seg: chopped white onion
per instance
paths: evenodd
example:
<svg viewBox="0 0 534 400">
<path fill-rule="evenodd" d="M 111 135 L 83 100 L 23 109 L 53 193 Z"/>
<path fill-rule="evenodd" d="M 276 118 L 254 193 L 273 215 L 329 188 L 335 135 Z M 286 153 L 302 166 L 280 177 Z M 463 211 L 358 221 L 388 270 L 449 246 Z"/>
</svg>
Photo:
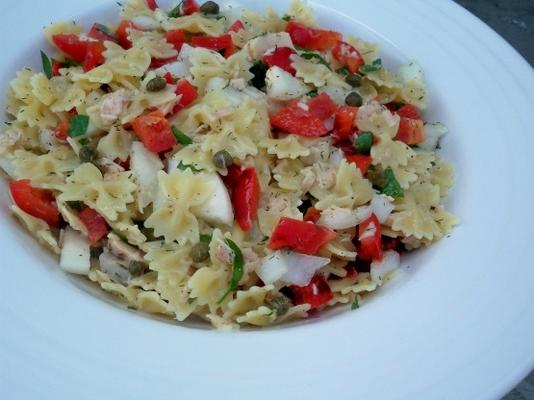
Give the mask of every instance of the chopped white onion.
<svg viewBox="0 0 534 400">
<path fill-rule="evenodd" d="M 342 88 L 337 86 L 328 85 L 319 89 L 318 93 L 326 93 L 334 102 L 335 103 L 339 105 L 345 105 L 345 100 L 348 93 L 348 91 Z"/>
<path fill-rule="evenodd" d="M 385 223 L 385 222 L 393 210 L 394 206 L 386 195 L 380 194 L 375 194 L 371 201 L 370 205 L 372 213 L 374 213 L 381 224 Z"/>
<path fill-rule="evenodd" d="M 417 62 L 413 61 L 404 65 L 399 69 L 398 74 L 399 78 L 405 83 L 412 81 L 424 82 L 424 74 L 422 69 Z"/>
<path fill-rule="evenodd" d="M 245 46 L 245 50 L 249 55 L 253 59 L 261 59 L 265 54 L 265 53 L 271 49 L 279 47 L 287 47 L 294 48 L 290 35 L 286 32 L 282 32 L 278 33 L 267 33 L 266 35 L 260 36 L 250 40 Z"/>
<path fill-rule="evenodd" d="M 142 30 L 150 30 L 157 29 L 161 26 L 160 25 L 155 19 L 148 16 L 142 15 L 138 15 L 140 16 L 135 16 L 132 20 L 133 23 L 136 28 Z"/>
<path fill-rule="evenodd" d="M 185 61 L 173 61 L 158 68 L 153 71 L 159 76 L 163 76 L 169 72 L 174 78 L 179 79 L 186 78 L 190 75 L 189 66 Z"/>
<path fill-rule="evenodd" d="M 390 273 L 400 267 L 400 254 L 393 250 L 389 250 L 384 253 L 382 261 L 373 261 L 371 264 L 370 271 L 371 279 L 378 284 L 381 285 L 385 277 Z"/>
<path fill-rule="evenodd" d="M 303 82 L 296 78 L 286 71 L 276 66 L 269 68 L 266 74 L 266 80 L 267 96 L 273 99 L 287 101 L 288 100 L 297 99 L 301 97 L 309 91 L 309 88 Z"/>
<path fill-rule="evenodd" d="M 81 233 L 76 231 L 70 227 L 67 227 L 63 232 L 62 241 L 62 245 L 60 257 L 60 268 L 67 272 L 76 274 L 87 275 L 90 269 L 90 245 L 86 237 L 84 237 Z"/>
<path fill-rule="evenodd" d="M 207 200 L 202 204 L 192 209 L 196 215 L 204 219 L 208 222 L 217 225 L 232 225 L 234 218 L 233 209 L 229 193 L 224 183 L 218 173 L 205 174 L 205 175 L 213 185 L 213 190 Z"/>
<path fill-rule="evenodd" d="M 423 150 L 430 151 L 434 151 L 437 147 L 442 136 L 443 136 L 448 132 L 448 128 L 443 124 L 438 122 L 439 123 L 426 123 L 424 126 L 426 137 L 425 142 L 418 144 L 418 147 Z"/>
<path fill-rule="evenodd" d="M 287 271 L 287 266 L 284 259 L 282 254 L 280 251 L 276 251 L 276 252 L 270 255 L 265 258 L 263 264 L 258 268 L 257 268 L 256 272 L 260 279 L 266 284 L 270 284 L 275 282 L 279 280 Z"/>
<path fill-rule="evenodd" d="M 39 139 L 41 146 L 42 149 L 47 150 L 51 150 L 57 142 L 56 138 L 53 131 L 49 129 L 45 128 L 41 128 L 39 131 Z"/>
<path fill-rule="evenodd" d="M 213 77 L 207 81 L 205 88 L 205 92 L 206 94 L 212 91 L 213 91 L 221 90 L 228 86 L 228 80 L 221 77 Z"/>
<path fill-rule="evenodd" d="M 100 269 L 104 272 L 115 282 L 121 284 L 125 284 L 131 279 L 131 275 L 128 269 L 121 265 L 119 258 L 112 254 L 105 248 L 99 257 Z"/>
<path fill-rule="evenodd" d="M 331 229 L 347 229 L 355 226 L 360 222 L 357 215 L 354 210 L 332 206 L 321 212 L 321 215 L 317 222 L 317 224 L 324 226 Z"/>
<path fill-rule="evenodd" d="M 139 185 L 138 202 L 139 209 L 142 211 L 145 207 L 154 201 L 157 193 L 158 185 L 158 179 L 157 175 L 159 171 L 163 169 L 163 164 L 157 154 L 151 152 L 140 142 L 132 142 L 130 157 L 131 163 L 131 168 L 137 179 Z"/>
<path fill-rule="evenodd" d="M 15 179 L 15 172 L 16 168 L 13 162 L 12 158 L 8 158 L 8 157 L 4 155 L 0 155 L 0 169 L 1 169 L 8 175 L 12 178 Z"/>
</svg>

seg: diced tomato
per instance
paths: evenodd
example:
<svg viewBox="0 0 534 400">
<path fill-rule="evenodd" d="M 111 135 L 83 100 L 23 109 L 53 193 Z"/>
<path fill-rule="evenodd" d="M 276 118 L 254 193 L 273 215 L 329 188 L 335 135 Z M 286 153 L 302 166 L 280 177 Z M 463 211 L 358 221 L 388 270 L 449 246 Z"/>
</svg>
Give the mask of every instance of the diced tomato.
<svg viewBox="0 0 534 400">
<path fill-rule="evenodd" d="M 424 122 L 420 119 L 413 119 L 409 118 L 401 117 L 399 127 L 395 139 L 399 140 L 409 145 L 413 145 L 421 143 L 426 139 L 426 134 L 424 128 Z"/>
<path fill-rule="evenodd" d="M 176 61 L 178 56 L 174 56 L 174 57 L 162 59 L 156 58 L 152 58 L 151 61 L 150 68 L 154 69 L 157 68 L 161 67 L 172 62 Z"/>
<path fill-rule="evenodd" d="M 231 35 L 227 34 L 222 35 L 217 37 L 203 36 L 193 36 L 191 42 L 194 47 L 201 47 L 209 49 L 214 51 L 221 52 L 226 58 L 233 54 L 235 50 L 232 39 Z"/>
<path fill-rule="evenodd" d="M 359 68 L 365 64 L 363 57 L 357 49 L 351 45 L 347 43 L 342 41 L 338 41 L 332 51 L 332 54 L 334 58 L 344 65 L 346 65 L 349 71 L 353 73 L 358 72 Z"/>
<path fill-rule="evenodd" d="M 294 304 L 310 304 L 312 310 L 320 307 L 325 304 L 333 298 L 333 294 L 330 287 L 325 279 L 320 275 L 315 275 L 307 286 L 301 287 L 295 285 L 289 286 L 293 295 Z"/>
<path fill-rule="evenodd" d="M 346 158 L 349 163 L 354 163 L 361 172 L 364 176 L 372 162 L 372 160 L 371 156 L 367 155 L 359 154 L 355 154 L 351 155 L 347 155 Z"/>
<path fill-rule="evenodd" d="M 104 25 L 99 23 L 95 23 L 92 27 L 88 34 L 88 36 L 102 42 L 106 41 L 110 41 L 115 42 L 117 41 L 116 37 L 109 32 L 108 28 Z"/>
<path fill-rule="evenodd" d="M 309 112 L 316 117 L 324 121 L 325 120 L 333 116 L 337 108 L 338 108 L 327 93 L 324 92 L 319 95 L 313 98 L 308 102 Z"/>
<path fill-rule="evenodd" d="M 168 84 L 174 84 L 176 81 L 172 74 L 169 72 L 168 72 L 164 74 L 164 78 Z"/>
<path fill-rule="evenodd" d="M 303 221 L 308 222 L 316 223 L 319 219 L 321 215 L 321 211 L 312 206 L 307 209 L 304 215 Z"/>
<path fill-rule="evenodd" d="M 237 20 L 229 27 L 228 31 L 231 32 L 236 32 L 236 33 L 245 29 L 244 25 L 241 20 Z"/>
<path fill-rule="evenodd" d="M 83 64 L 83 69 L 85 73 L 100 65 L 104 63 L 105 61 L 103 53 L 106 50 L 104 46 L 101 42 L 90 42 L 87 46 L 87 50 Z"/>
<path fill-rule="evenodd" d="M 297 105 L 299 104 L 295 102 L 282 109 L 270 118 L 271 125 L 282 131 L 306 137 L 317 137 L 325 135 L 328 131 L 328 130 L 320 119 Z"/>
<path fill-rule="evenodd" d="M 334 118 L 334 129 L 340 137 L 344 137 L 349 136 L 353 133 L 354 129 L 354 122 L 357 115 L 358 109 L 357 107 L 345 106 L 341 106 L 336 112 Z"/>
<path fill-rule="evenodd" d="M 63 120 L 54 130 L 54 134 L 58 140 L 66 140 L 68 136 L 69 122 L 68 120 Z"/>
<path fill-rule="evenodd" d="M 52 39 L 54 43 L 61 51 L 67 55 L 76 62 L 83 63 L 87 52 L 87 47 L 90 42 L 81 40 L 78 35 L 72 34 L 57 34 L 52 36 Z"/>
<path fill-rule="evenodd" d="M 282 217 L 279 221 L 273 232 L 269 242 L 268 247 L 274 250 L 287 247 L 298 252 L 315 256 L 321 247 L 331 241 L 337 235 L 334 231 L 317 225 L 313 223 L 301 221 L 285 217 Z"/>
<path fill-rule="evenodd" d="M 114 161 L 115 163 L 119 165 L 126 170 L 130 170 L 130 157 L 129 157 L 125 159 L 127 160 L 122 161 L 120 158 L 116 158 Z"/>
<path fill-rule="evenodd" d="M 242 170 L 232 193 L 232 202 L 234 209 L 236 221 L 242 230 L 246 232 L 250 230 L 253 222 L 256 217 L 260 194 L 260 187 L 255 168 L 251 167 Z"/>
<path fill-rule="evenodd" d="M 227 168 L 228 172 L 227 175 L 222 177 L 223 180 L 226 185 L 231 193 L 238 183 L 244 168 L 236 164 L 232 164 Z"/>
<path fill-rule="evenodd" d="M 51 226 L 58 227 L 60 220 L 60 214 L 55 204 L 53 195 L 48 191 L 31 187 L 30 179 L 24 179 L 10 182 L 9 183 L 10 192 L 14 202 L 17 206 L 25 212 L 48 223 Z"/>
<path fill-rule="evenodd" d="M 129 38 L 129 30 L 134 28 L 134 26 L 132 22 L 127 20 L 122 20 L 119 24 L 116 31 L 117 40 L 119 45 L 125 49 L 128 49 L 132 47 L 132 43 L 130 39 Z"/>
<path fill-rule="evenodd" d="M 146 0 L 148 8 L 153 11 L 157 9 L 158 7 L 156 0 Z"/>
<path fill-rule="evenodd" d="M 308 27 L 298 22 L 291 20 L 286 27 L 286 31 L 291 37 L 293 43 L 297 46 L 309 49 L 323 51 L 331 48 L 335 46 L 337 42 L 341 40 L 342 36 L 341 34 L 337 32 L 317 29 Z"/>
<path fill-rule="evenodd" d="M 95 246 L 101 238 L 108 234 L 109 229 L 105 219 L 93 209 L 88 207 L 81 211 L 78 216 L 83 223 L 87 229 L 88 233 L 88 238 L 91 246 Z"/>
<path fill-rule="evenodd" d="M 55 76 L 60 76 L 60 71 L 59 71 L 62 67 L 62 63 L 59 61 L 52 59 L 52 75 Z"/>
<path fill-rule="evenodd" d="M 199 11 L 199 6 L 195 0 L 183 0 L 181 4 L 181 11 L 182 15 L 190 15 L 198 11 Z"/>
<path fill-rule="evenodd" d="M 395 112 L 401 117 L 413 119 L 421 119 L 419 112 L 416 107 L 410 104 L 405 104 L 397 110 Z"/>
<path fill-rule="evenodd" d="M 263 63 L 270 67 L 277 66 L 282 69 L 294 75 L 295 75 L 296 71 L 291 65 L 290 55 L 297 53 L 294 50 L 288 47 L 277 47 L 271 54 L 263 55 Z"/>
<path fill-rule="evenodd" d="M 347 275 L 343 278 L 346 279 L 352 278 L 358 275 L 358 272 L 355 265 L 351 262 L 349 262 L 345 267 L 346 272 L 347 270 Z"/>
<path fill-rule="evenodd" d="M 187 37 L 183 30 L 179 29 L 169 31 L 165 34 L 165 38 L 168 43 L 172 44 L 175 49 L 176 49 L 179 53 L 181 49 L 183 45 L 183 44 L 187 42 Z"/>
<path fill-rule="evenodd" d="M 379 220 L 373 212 L 369 218 L 361 223 L 358 228 L 358 240 L 359 244 L 358 249 L 358 257 L 364 260 L 381 260 L 383 256 L 381 237 L 381 226 Z"/>
<path fill-rule="evenodd" d="M 147 149 L 153 152 L 158 153 L 169 150 L 174 147 L 177 143 L 175 136 L 172 133 L 169 123 L 161 111 L 157 110 L 145 115 L 139 116 L 132 121 L 132 126 L 134 131 L 141 140 Z"/>
<path fill-rule="evenodd" d="M 182 95 L 178 103 L 174 108 L 173 113 L 175 113 L 181 110 L 189 105 L 195 101 L 198 97 L 198 93 L 196 87 L 192 85 L 188 80 L 182 79 L 177 84 L 175 92 L 178 95 Z"/>
</svg>

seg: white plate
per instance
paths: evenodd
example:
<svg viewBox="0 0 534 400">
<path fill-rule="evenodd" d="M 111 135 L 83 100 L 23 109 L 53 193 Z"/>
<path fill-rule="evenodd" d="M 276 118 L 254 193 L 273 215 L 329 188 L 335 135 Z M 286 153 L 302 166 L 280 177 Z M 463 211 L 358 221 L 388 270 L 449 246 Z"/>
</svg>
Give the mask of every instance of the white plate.
<svg viewBox="0 0 534 400">
<path fill-rule="evenodd" d="M 534 74 L 526 62 L 493 31 L 451 1 L 409 1 L 367 0 L 327 2 L 314 6 L 323 25 L 382 43 L 389 65 L 413 58 L 419 61 L 427 73 L 432 103 L 426 119 L 444 121 L 452 131 L 444 142 L 443 154 L 455 164 L 458 178 L 449 205 L 462 219 L 462 225 L 439 244 L 404 260 L 413 268 L 356 312 L 337 313 L 293 327 L 225 334 L 165 323 L 124 311 L 84 292 L 56 268 L 56 262 L 33 242 L 8 215 L 8 199 L 2 182 L 0 247 L 2 288 L 0 292 L 0 399 L 147 399 L 174 398 L 327 399 L 497 399 L 530 371 L 534 361 L 534 267 L 531 253 L 534 234 L 533 190 Z M 44 46 L 40 28 L 53 19 L 111 20 L 117 15 L 112 1 L 55 0 L 51 1 L 19 0 L 0 4 L 0 25 L 2 41 L 1 82 L 4 87 L 17 69 L 27 64 L 39 67 L 38 50 Z M 281 10 L 286 2 L 274 0 L 273 5 Z"/>
</svg>

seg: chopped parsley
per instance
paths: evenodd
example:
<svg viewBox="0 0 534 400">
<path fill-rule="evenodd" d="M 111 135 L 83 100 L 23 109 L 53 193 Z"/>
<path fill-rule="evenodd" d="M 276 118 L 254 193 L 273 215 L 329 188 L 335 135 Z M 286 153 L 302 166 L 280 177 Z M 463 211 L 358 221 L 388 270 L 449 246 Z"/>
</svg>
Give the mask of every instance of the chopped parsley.
<svg viewBox="0 0 534 400">
<path fill-rule="evenodd" d="M 42 51 L 40 52 L 41 56 L 41 59 L 42 63 L 43 71 L 48 79 L 50 79 L 53 77 L 52 68 L 52 63 L 49 57 Z"/>
<path fill-rule="evenodd" d="M 379 71 L 382 67 L 382 60 L 379 58 L 375 60 L 370 64 L 366 64 L 360 67 L 360 72 L 364 73 L 368 74 L 367 73 Z"/>
<path fill-rule="evenodd" d="M 196 298 L 188 298 L 187 303 L 190 304 L 191 304 L 196 301 Z"/>
<path fill-rule="evenodd" d="M 181 16 L 181 2 L 179 5 L 174 8 L 168 13 L 168 17 L 175 18 L 177 18 Z"/>
<path fill-rule="evenodd" d="M 317 95 L 318 97 L 318 91 L 319 90 L 315 89 L 310 91 L 307 93 L 307 97 L 308 96 L 312 98 L 316 97 Z"/>
<path fill-rule="evenodd" d="M 381 192 L 391 197 L 396 198 L 404 197 L 404 192 L 402 188 L 397 180 L 391 167 L 388 167 L 384 172 L 385 184 L 382 188 Z"/>
<path fill-rule="evenodd" d="M 350 72 L 347 67 L 343 67 L 336 69 L 336 71 L 335 72 L 342 75 L 348 75 Z"/>
<path fill-rule="evenodd" d="M 354 143 L 356 152 L 360 154 L 369 154 L 371 148 L 373 144 L 374 136 L 372 132 L 362 132 L 356 138 Z"/>
<path fill-rule="evenodd" d="M 351 310 L 355 310 L 359 308 L 359 306 L 358 297 L 356 297 L 351 305 Z"/>
<path fill-rule="evenodd" d="M 76 137 L 86 135 L 89 124 L 89 115 L 75 115 L 70 119 L 68 132 L 68 136 L 72 137 Z"/>
<path fill-rule="evenodd" d="M 180 170 L 184 171 L 189 168 L 193 173 L 198 173 L 203 171 L 203 169 L 200 169 L 196 167 L 192 164 L 184 164 L 181 160 L 177 167 Z"/>
<path fill-rule="evenodd" d="M 200 234 L 200 239 L 199 237 L 200 242 L 210 243 L 212 239 L 212 235 L 210 234 Z"/>
<path fill-rule="evenodd" d="M 242 277 L 244 272 L 243 268 L 244 264 L 244 260 L 243 255 L 240 249 L 235 242 L 227 238 L 225 241 L 228 246 L 229 246 L 233 253 L 232 260 L 232 276 L 229 287 L 225 293 L 221 297 L 216 303 L 219 304 L 232 292 L 238 290 L 238 284 Z"/>
<path fill-rule="evenodd" d="M 331 69 L 331 68 L 329 64 L 320 54 L 313 52 L 305 52 L 300 54 L 300 56 L 306 60 L 310 60 L 315 59 L 317 60 L 319 64 L 325 65 L 330 71 Z"/>
<path fill-rule="evenodd" d="M 173 125 L 171 128 L 173 134 L 179 143 L 185 146 L 189 145 L 193 143 L 192 139 L 181 131 L 175 126 Z"/>
<path fill-rule="evenodd" d="M 291 16 L 287 14 L 285 14 L 281 19 L 287 22 L 289 22 L 291 20 Z"/>
</svg>

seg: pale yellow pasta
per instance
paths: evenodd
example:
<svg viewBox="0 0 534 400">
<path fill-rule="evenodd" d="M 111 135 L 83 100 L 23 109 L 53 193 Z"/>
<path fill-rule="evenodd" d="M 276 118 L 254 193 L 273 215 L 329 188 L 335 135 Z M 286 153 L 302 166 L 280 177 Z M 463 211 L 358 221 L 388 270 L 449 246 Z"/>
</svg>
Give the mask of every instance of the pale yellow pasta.
<svg viewBox="0 0 534 400">
<path fill-rule="evenodd" d="M 296 136 L 292 135 L 287 135 L 286 137 L 277 139 L 271 138 L 266 138 L 262 140 L 259 144 L 260 148 L 265 148 L 268 154 L 275 155 L 280 159 L 288 158 L 294 160 L 300 157 L 307 156 L 310 154 L 310 149 L 303 145 Z"/>
<path fill-rule="evenodd" d="M 328 68 L 325 65 L 306 60 L 298 56 L 294 55 L 290 57 L 292 61 L 291 65 L 296 71 L 296 76 L 302 79 L 305 83 L 313 85 L 318 88 L 325 86 L 329 80 L 330 76 L 332 75 L 332 71 Z"/>
<path fill-rule="evenodd" d="M 61 253 L 60 252 L 60 248 L 57 239 L 52 232 L 48 224 L 42 220 L 34 217 L 21 210 L 18 206 L 11 206 L 11 210 L 13 213 L 21 222 L 25 227 L 39 242 L 52 251 L 57 254 Z"/>
<path fill-rule="evenodd" d="M 407 145 L 403 142 L 391 139 L 388 135 L 381 135 L 379 139 L 378 143 L 371 147 L 371 156 L 373 160 L 373 164 L 383 166 L 384 168 L 391 167 L 406 166 L 414 154 L 414 151 Z"/>
<path fill-rule="evenodd" d="M 218 36 L 224 33 L 224 23 L 222 20 L 213 18 L 208 18 L 201 14 L 197 13 L 176 18 L 168 17 L 163 10 L 159 9 L 154 12 L 155 20 L 159 21 L 162 27 L 166 31 L 181 29 L 193 33 L 201 33 L 210 36 Z"/>
<path fill-rule="evenodd" d="M 129 157 L 130 149 L 133 139 L 131 133 L 128 132 L 121 128 L 112 127 L 107 135 L 100 139 L 97 146 L 97 151 L 100 157 L 104 157 L 113 160 L 117 159 L 124 161 Z"/>
<path fill-rule="evenodd" d="M 295 0 L 291 2 L 287 13 L 290 17 L 295 20 L 309 26 L 314 26 L 316 22 L 316 18 L 311 8 L 303 1 L 299 0 Z"/>
</svg>

